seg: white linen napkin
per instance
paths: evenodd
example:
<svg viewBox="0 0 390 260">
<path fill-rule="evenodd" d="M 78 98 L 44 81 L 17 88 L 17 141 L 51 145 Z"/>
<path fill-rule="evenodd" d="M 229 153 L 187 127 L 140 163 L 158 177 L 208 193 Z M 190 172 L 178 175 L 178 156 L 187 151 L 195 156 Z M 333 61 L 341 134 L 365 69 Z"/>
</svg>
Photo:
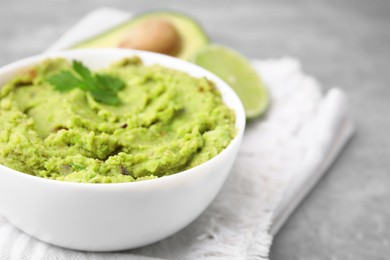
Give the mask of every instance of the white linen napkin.
<svg viewBox="0 0 390 260">
<path fill-rule="evenodd" d="M 319 85 L 314 79 L 304 74 L 298 61 L 292 58 L 282 58 L 273 60 L 253 60 L 253 66 L 259 73 L 269 88 L 272 104 L 266 116 L 248 123 L 237 159 L 224 186 L 214 202 L 202 215 L 186 228 L 172 236 L 155 244 L 132 250 L 115 253 L 96 253 L 75 251 L 58 247 L 41 242 L 25 234 L 0 217 L 0 259 L 60 259 L 79 260 L 102 259 L 267 259 L 273 235 L 277 232 L 294 209 L 313 187 L 333 162 L 355 130 L 348 114 L 345 94 L 339 89 L 334 88 L 323 95 Z M 47 50 L 51 51 L 65 49 L 74 43 L 107 29 L 129 18 L 130 14 L 115 9 L 101 8 L 89 14 Z"/>
</svg>

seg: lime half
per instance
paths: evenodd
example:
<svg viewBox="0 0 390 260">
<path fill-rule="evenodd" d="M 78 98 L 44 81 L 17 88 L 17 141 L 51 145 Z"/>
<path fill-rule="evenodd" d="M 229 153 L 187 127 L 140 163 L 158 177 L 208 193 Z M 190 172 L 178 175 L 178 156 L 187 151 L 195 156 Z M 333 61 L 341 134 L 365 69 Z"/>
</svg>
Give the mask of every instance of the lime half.
<svg viewBox="0 0 390 260">
<path fill-rule="evenodd" d="M 266 110 L 269 102 L 269 98 L 267 90 L 260 77 L 247 59 L 239 53 L 227 47 L 218 45 L 207 45 L 196 52 L 191 61 L 196 64 L 212 72 L 218 76 L 234 89 L 242 102 L 248 119 L 262 115 Z"/>
</svg>

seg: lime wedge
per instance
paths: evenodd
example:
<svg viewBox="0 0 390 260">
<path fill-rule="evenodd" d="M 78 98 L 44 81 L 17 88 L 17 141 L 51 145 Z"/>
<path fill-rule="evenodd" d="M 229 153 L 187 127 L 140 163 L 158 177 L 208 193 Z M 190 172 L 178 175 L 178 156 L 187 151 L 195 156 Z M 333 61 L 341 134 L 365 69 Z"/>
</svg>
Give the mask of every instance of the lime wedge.
<svg viewBox="0 0 390 260">
<path fill-rule="evenodd" d="M 248 119 L 262 115 L 266 110 L 269 102 L 269 98 L 267 90 L 260 77 L 246 58 L 239 53 L 227 47 L 213 44 L 205 46 L 195 53 L 191 60 L 194 63 L 212 72 L 218 76 L 234 89 L 242 102 Z"/>
</svg>

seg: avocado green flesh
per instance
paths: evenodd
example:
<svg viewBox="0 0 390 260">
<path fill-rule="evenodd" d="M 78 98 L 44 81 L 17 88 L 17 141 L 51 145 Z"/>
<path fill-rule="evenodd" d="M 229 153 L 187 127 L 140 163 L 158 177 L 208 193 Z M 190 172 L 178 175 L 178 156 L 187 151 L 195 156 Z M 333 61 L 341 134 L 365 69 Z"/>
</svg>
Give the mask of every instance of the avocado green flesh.
<svg viewBox="0 0 390 260">
<path fill-rule="evenodd" d="M 214 157 L 229 145 L 235 134 L 235 114 L 223 102 L 220 94 L 211 82 L 204 78 L 194 78 L 185 73 L 173 70 L 156 65 L 148 66 L 126 62 L 121 62 L 104 69 L 104 73 L 119 78 L 125 82 L 127 86 L 118 93 L 122 104 L 115 107 L 96 102 L 87 92 L 77 89 L 66 92 L 59 92 L 46 82 L 47 76 L 70 66 L 62 59 L 46 60 L 33 69 L 33 73 L 20 75 L 5 85 L 0 92 L 0 163 L 16 170 L 39 177 L 74 182 L 99 183 L 129 182 L 156 178 L 176 173 L 196 166 Z"/>
<path fill-rule="evenodd" d="M 198 23 L 191 18 L 181 14 L 166 12 L 159 12 L 155 13 L 150 13 L 137 16 L 129 21 L 118 26 L 104 33 L 73 46 L 69 49 L 92 48 L 107 48 L 118 47 L 125 37 L 128 31 L 138 24 L 149 19 L 161 18 L 172 23 L 180 36 L 181 40 L 181 49 L 176 57 L 187 60 L 199 49 L 208 44 L 209 42 L 208 38 Z"/>
</svg>

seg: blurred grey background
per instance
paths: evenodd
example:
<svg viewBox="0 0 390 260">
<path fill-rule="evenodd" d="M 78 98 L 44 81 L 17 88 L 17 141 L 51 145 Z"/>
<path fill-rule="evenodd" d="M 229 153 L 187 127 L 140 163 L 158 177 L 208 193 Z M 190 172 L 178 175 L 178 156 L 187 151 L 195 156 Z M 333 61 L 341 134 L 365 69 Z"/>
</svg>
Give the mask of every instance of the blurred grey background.
<svg viewBox="0 0 390 260">
<path fill-rule="evenodd" d="M 290 55 L 301 60 L 305 72 L 314 76 L 323 84 L 325 90 L 333 86 L 338 86 L 346 91 L 350 99 L 351 112 L 358 126 L 358 133 L 334 166 L 292 216 L 274 240 L 271 255 L 272 260 L 318 259 L 341 260 L 390 259 L 390 137 L 390 40 L 390 0 L 286 0 L 276 1 L 254 0 L 232 1 L 215 0 L 179 1 L 159 1 L 137 0 L 130 1 L 110 0 L 93 0 L 75 1 L 69 0 L 35 1 L 0 0 L 0 66 L 24 57 L 40 53 L 87 13 L 98 7 L 111 6 L 134 12 L 144 11 L 150 9 L 172 9 L 188 13 L 201 22 L 213 41 L 233 47 L 251 58 L 277 58 Z"/>
</svg>

